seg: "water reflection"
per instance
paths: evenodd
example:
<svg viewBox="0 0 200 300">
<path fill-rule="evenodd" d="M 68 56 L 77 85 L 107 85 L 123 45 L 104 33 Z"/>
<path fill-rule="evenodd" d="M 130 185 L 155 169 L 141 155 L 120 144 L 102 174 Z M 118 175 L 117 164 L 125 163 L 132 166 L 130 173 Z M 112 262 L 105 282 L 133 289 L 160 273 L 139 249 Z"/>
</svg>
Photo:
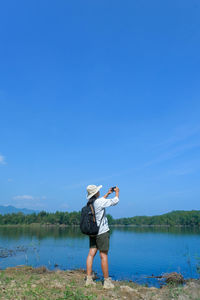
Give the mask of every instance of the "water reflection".
<svg viewBox="0 0 200 300">
<path fill-rule="evenodd" d="M 145 233 L 151 232 L 152 233 L 157 233 L 176 234 L 200 234 L 200 227 L 184 227 L 176 226 L 178 227 L 156 226 L 119 226 L 115 227 L 112 227 L 112 230 L 117 230 L 123 232 Z"/>
<path fill-rule="evenodd" d="M 4 238 L 16 240 L 21 239 L 22 235 L 24 237 L 35 237 L 39 239 L 40 240 L 52 237 L 55 239 L 60 239 L 68 237 L 73 239 L 74 238 L 85 238 L 85 237 L 81 232 L 79 228 L 80 227 L 68 227 L 48 226 L 9 226 L 3 227 L 4 226 L 0 227 L 0 238 Z"/>
<path fill-rule="evenodd" d="M 34 226 L 0 226 L 0 238 L 5 238 L 10 239 L 17 240 L 23 236 L 31 237 L 35 237 L 41 240 L 51 237 L 60 239 L 68 237 L 73 239 L 77 238 L 84 239 L 86 236 L 82 234 L 78 226 L 68 226 L 64 227 L 54 226 L 44 226 L 36 225 Z M 157 233 L 177 235 L 189 235 L 195 235 L 200 234 L 200 227 L 164 227 L 160 226 L 156 227 L 144 226 L 145 227 L 137 226 L 139 227 L 133 226 L 119 226 L 115 227 L 110 225 L 110 234 L 112 235 L 113 231 L 132 233 Z"/>
</svg>

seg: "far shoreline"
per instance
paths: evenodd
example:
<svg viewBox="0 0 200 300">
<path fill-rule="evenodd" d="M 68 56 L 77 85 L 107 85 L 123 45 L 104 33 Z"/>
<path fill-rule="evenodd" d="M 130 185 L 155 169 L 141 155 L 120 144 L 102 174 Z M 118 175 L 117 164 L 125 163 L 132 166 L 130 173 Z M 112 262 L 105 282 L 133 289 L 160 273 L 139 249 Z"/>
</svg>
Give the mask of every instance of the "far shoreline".
<svg viewBox="0 0 200 300">
<path fill-rule="evenodd" d="M 161 224 L 149 225 L 143 224 L 138 225 L 132 224 L 127 225 L 123 224 L 117 224 L 113 225 L 109 225 L 110 228 L 116 228 L 120 227 L 131 228 L 129 227 L 141 228 L 145 227 L 146 228 L 150 227 L 151 228 L 191 228 L 199 228 L 200 230 L 200 225 L 175 225 Z M 66 228 L 64 227 L 79 228 L 80 226 L 81 225 L 73 224 L 75 225 L 61 224 L 48 224 L 36 223 L 33 223 L 29 224 L 0 224 L 0 227 L 53 227 Z"/>
</svg>

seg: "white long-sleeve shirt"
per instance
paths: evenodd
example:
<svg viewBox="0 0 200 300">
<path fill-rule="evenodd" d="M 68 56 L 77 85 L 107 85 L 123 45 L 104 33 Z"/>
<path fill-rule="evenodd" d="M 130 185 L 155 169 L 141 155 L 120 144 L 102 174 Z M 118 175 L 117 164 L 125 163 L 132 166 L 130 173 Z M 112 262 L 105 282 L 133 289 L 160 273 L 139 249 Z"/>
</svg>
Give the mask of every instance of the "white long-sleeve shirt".
<svg viewBox="0 0 200 300">
<path fill-rule="evenodd" d="M 95 212 L 97 225 L 99 226 L 100 222 L 101 221 L 101 224 L 99 230 L 98 235 L 106 232 L 110 230 L 109 229 L 107 217 L 106 217 L 104 212 L 106 207 L 114 206 L 115 205 L 119 202 L 119 199 L 116 195 L 114 198 L 110 199 L 102 197 L 96 199 L 93 204 Z M 104 215 L 102 222 L 101 219 L 104 213 Z"/>
</svg>

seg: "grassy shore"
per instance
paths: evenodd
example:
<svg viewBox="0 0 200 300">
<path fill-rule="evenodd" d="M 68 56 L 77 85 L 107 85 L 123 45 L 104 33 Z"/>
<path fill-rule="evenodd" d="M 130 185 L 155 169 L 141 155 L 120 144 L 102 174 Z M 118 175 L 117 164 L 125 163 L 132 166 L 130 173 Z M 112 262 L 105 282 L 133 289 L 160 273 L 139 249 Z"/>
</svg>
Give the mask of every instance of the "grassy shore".
<svg viewBox="0 0 200 300">
<path fill-rule="evenodd" d="M 104 290 L 101 281 L 98 281 L 96 287 L 84 287 L 86 273 L 84 270 L 50 271 L 44 267 L 34 268 L 27 266 L 19 266 L 17 267 L 9 268 L 0 271 L 0 299 L 18 299 L 29 300 L 36 299 L 45 300 L 54 299 L 61 300 L 65 299 L 74 300 L 98 300 L 115 299 L 154 300 L 170 300 L 174 299 L 183 300 L 200 300 L 200 280 L 191 279 L 187 281 L 185 285 L 178 285 L 170 284 L 162 286 L 162 288 L 148 287 L 131 282 L 121 281 L 114 281 L 115 287 L 113 290 Z"/>
</svg>

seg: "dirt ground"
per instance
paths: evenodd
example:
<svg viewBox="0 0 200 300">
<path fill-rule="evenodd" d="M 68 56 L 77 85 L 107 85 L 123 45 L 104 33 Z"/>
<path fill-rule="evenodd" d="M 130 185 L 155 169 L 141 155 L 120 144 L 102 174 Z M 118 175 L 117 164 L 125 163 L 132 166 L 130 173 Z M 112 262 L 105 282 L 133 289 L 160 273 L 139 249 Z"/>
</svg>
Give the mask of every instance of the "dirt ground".
<svg viewBox="0 0 200 300">
<path fill-rule="evenodd" d="M 0 271 L 0 299 L 19 299 L 28 300 L 37 299 L 44 300 L 55 299 L 60 300 L 64 299 L 75 300 L 99 300 L 114 299 L 119 300 L 128 299 L 140 300 L 138 299 L 151 300 L 176 300 L 200 300 L 200 279 L 197 280 L 193 279 L 188 280 L 185 285 L 178 285 L 170 284 L 162 286 L 162 288 L 148 287 L 131 282 L 121 281 L 113 281 L 115 288 L 112 290 L 104 290 L 101 281 L 98 281 L 96 287 L 85 287 L 85 279 L 86 275 L 84 270 L 50 271 L 44 267 L 36 268 L 25 266 L 17 266 L 19 267 L 9 268 Z"/>
</svg>

